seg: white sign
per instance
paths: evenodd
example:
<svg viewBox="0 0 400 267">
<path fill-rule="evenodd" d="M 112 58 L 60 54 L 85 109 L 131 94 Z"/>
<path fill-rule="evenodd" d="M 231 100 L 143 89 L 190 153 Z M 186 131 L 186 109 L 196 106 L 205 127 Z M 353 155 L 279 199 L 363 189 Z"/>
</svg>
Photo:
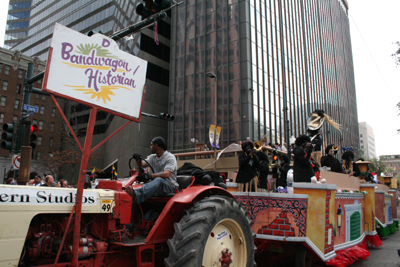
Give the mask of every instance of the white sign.
<svg viewBox="0 0 400 267">
<path fill-rule="evenodd" d="M 52 187 L 17 187 L 19 188 L 12 187 L 8 188 L 3 186 L 0 190 L 0 204 L 21 204 L 44 205 L 74 205 L 76 201 L 76 190 L 68 190 L 68 191 L 49 189 Z M 97 205 L 96 193 L 94 192 L 84 191 L 83 194 L 82 205 Z"/>
<path fill-rule="evenodd" d="M 12 160 L 12 168 L 15 169 L 19 169 L 20 167 L 20 162 L 21 158 L 20 155 L 13 155 Z"/>
<path fill-rule="evenodd" d="M 43 87 L 43 91 L 47 91 L 57 95 L 83 103 L 89 103 L 107 111 L 112 111 L 123 117 L 132 118 L 139 118 L 141 113 L 143 93 L 145 84 L 147 65 L 147 61 L 141 59 L 125 52 L 119 50 L 117 43 L 111 39 L 101 34 L 96 34 L 90 37 L 68 28 L 60 24 L 55 25 Z"/>
<path fill-rule="evenodd" d="M 217 241 L 219 241 L 228 235 L 228 234 L 227 230 L 223 230 L 221 233 L 217 234 Z"/>
<path fill-rule="evenodd" d="M 33 112 L 38 113 L 39 108 L 38 107 L 25 104 L 24 103 L 23 109 L 28 111 L 32 111 Z"/>
</svg>

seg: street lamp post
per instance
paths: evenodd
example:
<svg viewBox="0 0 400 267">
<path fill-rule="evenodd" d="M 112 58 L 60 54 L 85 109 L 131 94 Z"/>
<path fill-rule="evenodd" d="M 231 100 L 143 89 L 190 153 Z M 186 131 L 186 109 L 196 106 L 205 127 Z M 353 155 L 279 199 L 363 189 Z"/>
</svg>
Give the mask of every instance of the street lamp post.
<svg viewBox="0 0 400 267">
<path fill-rule="evenodd" d="M 215 113 L 214 114 L 214 118 L 215 126 L 217 126 L 217 77 L 214 73 L 210 72 L 208 72 L 206 73 L 207 77 L 214 79 L 215 84 L 214 95 L 214 109 Z M 214 149 L 214 161 L 216 161 L 217 149 L 215 144 Z M 214 171 L 216 171 L 216 162 L 214 162 Z M 214 133 L 214 138 L 216 138 L 215 134 Z"/>
</svg>

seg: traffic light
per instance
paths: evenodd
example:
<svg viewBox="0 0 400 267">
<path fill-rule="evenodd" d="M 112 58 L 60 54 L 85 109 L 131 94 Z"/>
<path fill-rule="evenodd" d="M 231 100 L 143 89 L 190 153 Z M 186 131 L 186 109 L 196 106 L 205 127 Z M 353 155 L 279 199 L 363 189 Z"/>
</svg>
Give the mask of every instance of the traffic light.
<svg viewBox="0 0 400 267">
<path fill-rule="evenodd" d="M 174 121 L 174 116 L 167 113 L 159 113 L 159 118 L 170 121 Z"/>
<path fill-rule="evenodd" d="M 139 4 L 136 9 L 136 13 L 144 18 L 146 18 L 168 7 L 170 7 L 171 3 L 171 0 L 145 0 L 144 3 Z"/>
<path fill-rule="evenodd" d="M 31 146 L 33 151 L 36 147 L 36 145 L 35 141 L 37 140 L 37 137 L 35 133 L 38 129 L 38 126 L 36 125 L 31 125 L 30 128 L 30 142 L 29 146 Z"/>
<path fill-rule="evenodd" d="M 14 133 L 14 125 L 10 123 L 6 123 L 2 125 L 3 132 L 0 139 L 4 140 L 1 142 L 1 148 L 9 150 L 12 150 L 13 145 Z"/>
</svg>

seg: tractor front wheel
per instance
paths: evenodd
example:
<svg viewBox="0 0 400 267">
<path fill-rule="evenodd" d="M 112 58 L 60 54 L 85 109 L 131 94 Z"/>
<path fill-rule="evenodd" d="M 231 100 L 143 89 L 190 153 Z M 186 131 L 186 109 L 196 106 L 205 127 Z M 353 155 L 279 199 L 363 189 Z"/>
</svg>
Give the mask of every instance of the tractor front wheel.
<svg viewBox="0 0 400 267">
<path fill-rule="evenodd" d="M 251 267 L 255 266 L 254 257 L 255 250 L 254 239 L 255 235 L 251 228 L 251 220 L 246 215 L 246 211 L 239 202 L 232 198 L 223 196 L 212 196 L 195 203 L 186 213 L 179 222 L 174 224 L 175 232 L 174 237 L 167 242 L 170 250 L 169 257 L 165 259 L 166 266 L 178 266 L 182 267 L 203 266 L 222 266 L 226 267 L 233 266 L 238 266 Z"/>
</svg>

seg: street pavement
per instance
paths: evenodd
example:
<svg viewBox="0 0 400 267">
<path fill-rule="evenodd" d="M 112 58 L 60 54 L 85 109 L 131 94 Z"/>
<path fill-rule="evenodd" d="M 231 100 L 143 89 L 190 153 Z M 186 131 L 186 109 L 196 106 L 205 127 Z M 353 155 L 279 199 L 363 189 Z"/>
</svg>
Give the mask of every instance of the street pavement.
<svg viewBox="0 0 400 267">
<path fill-rule="evenodd" d="M 382 239 L 383 245 L 379 248 L 369 248 L 370 256 L 364 261 L 361 260 L 350 266 L 353 267 L 400 267 L 400 258 L 397 252 L 397 249 L 400 249 L 400 229 L 397 229 L 397 231 L 387 237 Z M 398 207 L 398 215 L 400 215 L 400 210 Z"/>
</svg>

